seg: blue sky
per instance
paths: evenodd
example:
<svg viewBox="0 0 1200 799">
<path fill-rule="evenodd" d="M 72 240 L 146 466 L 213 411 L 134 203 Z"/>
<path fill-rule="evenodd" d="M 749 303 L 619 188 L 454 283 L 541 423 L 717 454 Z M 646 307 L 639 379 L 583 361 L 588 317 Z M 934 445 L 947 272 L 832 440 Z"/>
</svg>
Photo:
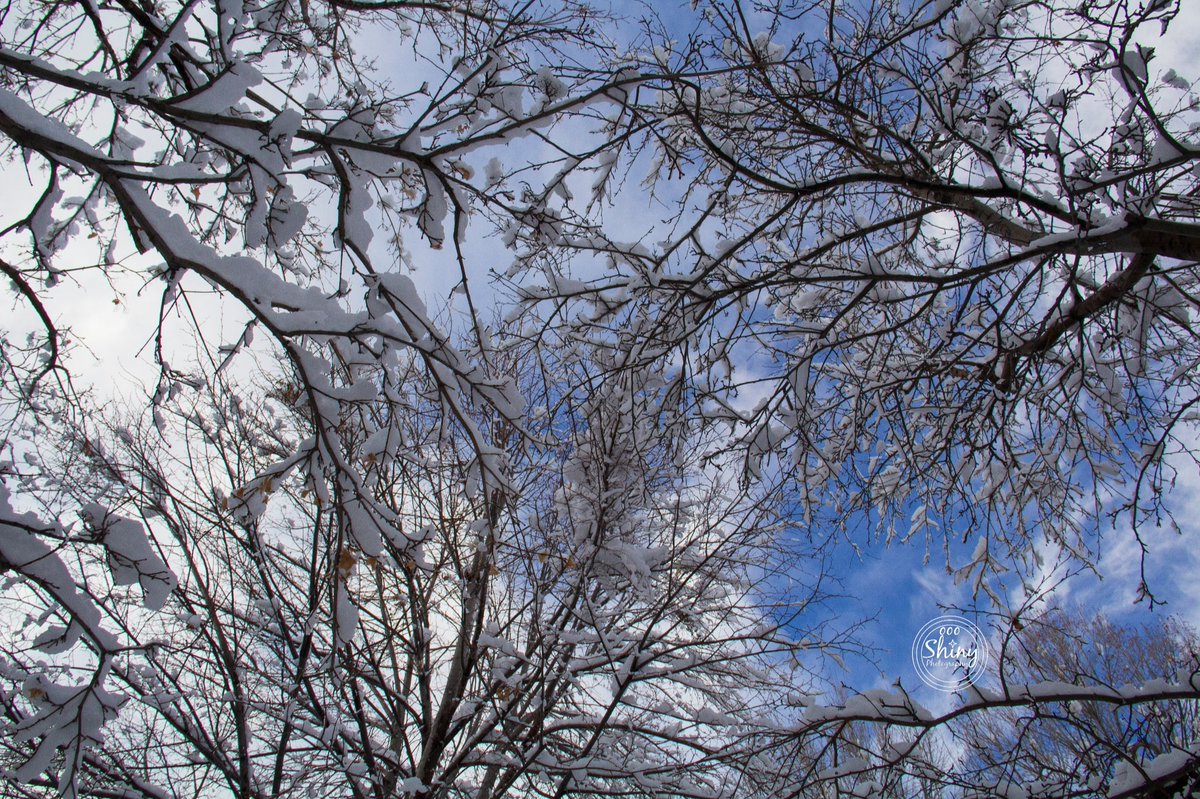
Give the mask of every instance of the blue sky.
<svg viewBox="0 0 1200 799">
<path fill-rule="evenodd" d="M 853 540 L 858 550 L 844 539 L 832 552 L 831 565 L 842 597 L 829 601 L 817 619 L 872 619 L 862 631 L 863 642 L 873 651 L 870 658 L 847 656 L 844 683 L 857 690 L 889 686 L 896 677 L 919 698 L 945 700 L 939 693 L 920 684 L 909 659 L 913 636 L 925 622 L 951 608 L 988 624 L 975 610 L 994 611 L 985 596 L 971 597 L 970 585 L 957 585 L 945 568 L 940 540 L 934 539 L 928 564 L 920 535 L 910 544 L 885 547 L 862 534 Z M 1200 496 L 1200 476 L 1192 462 L 1179 462 L 1179 480 L 1168 504 L 1179 516 L 1183 535 L 1167 527 L 1142 530 L 1150 549 L 1146 570 L 1157 598 L 1166 603 L 1152 613 L 1174 615 L 1200 627 L 1200 583 L 1192 575 L 1200 572 L 1200 557 L 1190 541 L 1200 533 L 1200 518 L 1190 511 Z M 1102 522 L 1097 573 L 1082 569 L 1054 589 L 1055 599 L 1108 615 L 1115 621 L 1127 624 L 1147 623 L 1152 617 L 1148 602 L 1137 603 L 1141 553 L 1125 519 L 1118 519 L 1114 529 Z M 1180 19 L 1166 38 L 1153 42 L 1159 54 L 1156 63 L 1162 70 L 1173 67 L 1185 75 L 1196 70 L 1189 54 L 1200 51 L 1200 33 Z M 692 13 L 666 14 L 673 3 L 620 2 L 609 4 L 614 14 L 630 21 L 613 36 L 637 35 L 636 21 L 651 7 L 683 38 L 692 28 Z M 632 190 L 626 190 L 620 204 L 606 210 L 605 220 L 616 238 L 640 239 L 645 230 L 646 210 L 630 200 Z M 472 238 L 465 253 L 476 277 L 487 269 L 504 270 L 511 253 L 501 251 L 495 238 Z M 436 307 L 454 284 L 454 270 L 423 268 L 414 276 L 426 290 L 431 307 Z M 420 263 L 431 265 L 447 258 L 409 239 Z M 966 561 L 975 544 L 975 535 L 968 535 L 968 541 L 951 546 L 954 562 Z M 510 157 L 518 160 L 532 146 L 527 158 L 543 154 L 529 139 L 510 146 Z M 1005 598 L 1015 608 L 1027 598 L 1021 586 L 1010 580 Z M 478 276 L 472 290 L 490 296 Z M 631 183 L 642 177 L 635 169 Z M 961 540 L 962 530 L 952 534 Z"/>
<path fill-rule="evenodd" d="M 831 563 L 843 597 L 830 601 L 823 611 L 825 618 L 872 619 L 863 630 L 864 641 L 874 652 L 874 661 L 849 655 L 845 683 L 857 690 L 886 686 L 897 676 L 916 694 L 921 690 L 908 658 L 912 638 L 921 625 L 950 607 L 964 609 L 969 617 L 976 600 L 945 571 L 937 543 L 927 565 L 923 543 L 885 547 L 862 536 L 857 553 L 845 540 L 832 552 Z M 127 303 L 99 309 L 91 305 L 85 277 L 79 289 L 57 290 L 54 299 L 59 317 L 71 319 L 80 341 L 90 342 L 95 349 L 94 379 L 122 393 L 154 376 L 148 351 L 133 360 L 109 361 L 109 355 L 128 354 L 131 337 L 145 336 L 145 317 L 157 307 L 156 291 L 146 291 L 139 297 L 140 277 L 129 280 Z M 1169 504 L 1179 514 L 1182 536 L 1168 527 L 1143 531 L 1151 549 L 1147 567 L 1154 591 L 1167 604 L 1153 612 L 1172 614 L 1200 627 L 1200 563 L 1193 540 L 1199 534 L 1200 516 L 1192 511 L 1200 497 L 1200 481 L 1195 463 L 1179 462 L 1179 480 Z M 1128 525 L 1119 519 L 1116 528 L 1104 534 L 1098 570 L 1104 577 L 1085 571 L 1071 578 L 1056 593 L 1056 597 L 1108 615 L 1121 623 L 1144 623 L 1150 611 L 1146 603 L 1136 604 L 1140 553 Z M 451 249 L 434 251 L 410 225 L 405 242 L 419 268 L 413 274 L 432 312 L 451 304 L 454 314 L 462 314 L 462 301 L 449 299 L 459 276 Z M 512 257 L 494 236 L 471 235 L 464 248 L 476 301 L 485 308 L 495 307 L 497 298 L 486 282 L 489 271 L 504 272 Z M 1200 27 L 1180 19 L 1167 38 L 1155 42 L 1160 68 L 1176 67 L 1182 74 L 1197 77 L 1192 53 L 1200 52 Z M 636 187 L 622 195 L 623 206 L 606 209 L 606 221 L 614 231 L 637 239 L 644 230 L 646 207 L 628 202 Z M 634 22 L 649 8 L 662 13 L 674 7 L 675 3 L 611 3 L 614 15 Z M 508 156 L 516 163 L 545 155 L 536 138 L 510 144 Z M 681 37 L 691 30 L 693 17 L 690 13 L 663 13 L 667 25 L 675 24 Z M 393 62 L 381 61 L 381 68 L 412 71 L 420 66 L 412 58 L 395 56 Z M 362 43 L 363 50 L 379 45 L 381 52 L 403 55 L 403 50 L 387 47 L 388 37 Z M 614 36 L 637 34 L 635 23 L 613 32 Z M 1019 586 L 1009 586 L 1013 601 L 1020 601 Z M 486 223 L 476 219 L 474 231 L 485 230 Z M 974 541 L 957 547 L 969 553 Z M 1186 6 L 1185 13 L 1197 14 L 1194 4 Z"/>
</svg>

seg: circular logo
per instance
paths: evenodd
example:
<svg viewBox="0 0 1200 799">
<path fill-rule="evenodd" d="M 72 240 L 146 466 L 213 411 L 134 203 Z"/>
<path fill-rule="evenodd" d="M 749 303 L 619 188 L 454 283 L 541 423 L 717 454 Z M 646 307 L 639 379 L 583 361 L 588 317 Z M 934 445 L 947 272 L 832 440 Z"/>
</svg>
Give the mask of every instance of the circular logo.
<svg viewBox="0 0 1200 799">
<path fill-rule="evenodd" d="M 986 640 L 980 628 L 966 619 L 958 616 L 940 616 L 925 624 L 914 637 L 911 654 L 913 665 L 919 677 L 929 686 L 939 690 L 954 692 L 974 683 L 981 677 L 987 667 L 988 655 Z"/>
</svg>

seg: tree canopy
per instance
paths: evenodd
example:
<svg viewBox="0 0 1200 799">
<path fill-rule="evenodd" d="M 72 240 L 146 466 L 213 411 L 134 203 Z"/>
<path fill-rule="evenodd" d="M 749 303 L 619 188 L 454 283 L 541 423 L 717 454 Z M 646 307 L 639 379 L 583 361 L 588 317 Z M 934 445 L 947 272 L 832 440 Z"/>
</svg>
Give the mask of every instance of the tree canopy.
<svg viewBox="0 0 1200 799">
<path fill-rule="evenodd" d="M 1103 570 L 1102 545 L 1130 535 L 1144 562 L 1137 598 L 1162 611 L 1146 531 L 1172 519 L 1174 482 L 1195 474 L 1199 344 L 1190 323 L 1200 274 L 1200 106 L 1182 66 L 1160 68 L 1163 36 L 1195 22 L 1178 0 L 871 0 L 594 7 L 572 2 L 353 0 L 13 0 L 0 13 L 1 270 L 13 297 L 0 349 L 0 780 L 19 797 L 564 797 L 1179 796 L 1197 788 L 1200 669 L 1194 633 L 1179 619 L 1132 628 L 1056 604 L 1066 572 Z M 927 708 L 913 679 L 854 687 L 844 658 L 869 655 L 868 619 L 834 612 L 842 553 L 913 548 L 968 589 L 998 657 L 985 679 Z"/>
</svg>

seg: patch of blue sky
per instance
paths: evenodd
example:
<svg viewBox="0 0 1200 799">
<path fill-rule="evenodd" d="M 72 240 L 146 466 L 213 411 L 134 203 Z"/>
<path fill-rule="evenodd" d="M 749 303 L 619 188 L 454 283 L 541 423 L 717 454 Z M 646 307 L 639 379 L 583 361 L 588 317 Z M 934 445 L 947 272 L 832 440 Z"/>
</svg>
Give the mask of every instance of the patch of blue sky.
<svg viewBox="0 0 1200 799">
<path fill-rule="evenodd" d="M 936 533 L 931 558 L 923 535 L 907 545 L 880 546 L 868 532 L 878 521 L 861 511 L 860 518 L 844 520 L 859 535 L 830 535 L 827 556 L 830 576 L 841 586 L 838 597 L 794 620 L 797 630 L 830 619 L 869 619 L 863 639 L 875 653 L 872 659 L 849 657 L 843 681 L 854 688 L 868 689 L 899 676 L 907 687 L 917 688 L 908 657 L 911 638 L 920 625 L 946 608 L 956 608 L 977 619 L 994 609 L 972 596 L 969 583 L 956 583 L 944 564 L 968 561 L 979 533 L 969 527 L 971 514 L 960 515 L 957 528 Z M 1147 606 L 1133 604 L 1140 579 L 1140 550 L 1130 530 L 1121 525 L 1100 537 L 1099 565 L 1103 580 L 1086 571 L 1069 579 L 1055 590 L 1055 596 L 1129 621 L 1141 618 Z M 1187 545 L 1188 536 L 1157 529 L 1142 531 L 1151 540 L 1147 568 L 1157 594 L 1168 602 L 1167 608 L 1195 621 L 1200 595 L 1187 573 L 1195 564 L 1194 548 Z M 614 238 L 652 241 L 661 234 L 647 212 L 657 204 L 660 208 L 682 197 L 693 175 L 658 184 L 653 198 L 646 196 L 635 179 L 622 185 L 603 211 L 606 223 Z M 677 4 L 619 2 L 608 5 L 614 18 L 625 21 L 611 34 L 615 40 L 636 46 L 638 19 L 652 13 L 659 15 L 655 22 L 681 41 L 707 26 L 694 13 L 671 13 Z M 418 237 L 409 237 L 413 258 L 421 264 L 417 280 L 430 295 L 446 297 L 461 278 L 451 252 L 430 250 Z M 505 270 L 514 253 L 503 253 L 495 237 L 473 235 L 464 243 L 463 256 L 474 274 Z M 546 163 L 539 174 L 545 174 L 562 153 L 536 137 L 501 145 L 504 156 L 515 164 Z M 1167 505 L 1182 512 L 1184 532 L 1194 535 L 1188 508 L 1195 500 L 1196 482 L 1194 465 L 1181 463 L 1180 480 Z M 569 265 L 575 278 L 600 279 L 607 273 L 602 255 L 578 257 Z M 801 31 L 812 38 L 821 36 L 825 20 L 813 16 L 787 22 L 795 29 L 778 31 L 781 39 Z M 767 363 L 755 363 L 760 356 L 748 343 L 740 351 L 746 375 L 767 374 Z M 590 189 L 588 173 L 581 170 L 567 181 L 572 195 L 584 198 Z M 498 300 L 484 280 L 471 284 L 474 295 L 485 308 Z M 1013 576 L 999 584 L 1015 602 L 1023 601 L 1025 589 Z M 626 166 L 631 177 L 651 168 L 648 152 Z M 755 320 L 766 324 L 772 311 L 760 302 L 750 313 Z M 1087 538 L 1095 540 L 1103 523 L 1083 522 Z M 752 31 L 755 24 L 769 25 L 769 18 L 753 11 L 747 21 Z M 715 227 L 704 232 L 702 241 L 711 246 L 722 232 Z M 896 514 L 902 517 L 915 508 L 915 500 Z M 1086 487 L 1089 477 L 1082 471 L 1077 476 Z M 941 534 L 948 536 L 945 553 L 941 549 Z M 583 126 L 578 131 L 583 137 L 594 133 Z M 675 264 L 683 272 L 691 271 L 688 264 Z M 641 204 L 630 200 L 643 192 Z M 780 587 L 764 584 L 764 590 Z"/>
</svg>

